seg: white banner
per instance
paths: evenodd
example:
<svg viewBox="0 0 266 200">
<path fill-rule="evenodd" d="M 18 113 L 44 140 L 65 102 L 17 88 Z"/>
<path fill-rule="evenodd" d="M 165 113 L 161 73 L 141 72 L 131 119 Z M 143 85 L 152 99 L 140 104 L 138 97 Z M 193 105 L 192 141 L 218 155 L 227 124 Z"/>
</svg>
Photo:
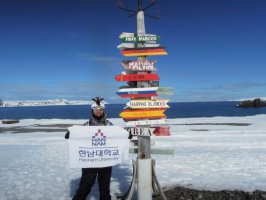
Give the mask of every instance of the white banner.
<svg viewBox="0 0 266 200">
<path fill-rule="evenodd" d="M 119 164 L 125 160 L 128 160 L 129 154 L 129 147 L 128 132 L 121 127 L 117 126 L 73 126 L 69 128 L 70 133 L 70 137 L 68 140 L 70 168 L 94 168 L 111 166 Z"/>
</svg>

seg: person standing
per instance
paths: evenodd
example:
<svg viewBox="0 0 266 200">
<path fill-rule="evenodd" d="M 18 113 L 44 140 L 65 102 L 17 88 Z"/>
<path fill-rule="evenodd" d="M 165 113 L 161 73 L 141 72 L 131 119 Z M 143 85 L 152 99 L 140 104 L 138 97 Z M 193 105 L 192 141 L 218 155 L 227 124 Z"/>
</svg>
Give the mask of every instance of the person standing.
<svg viewBox="0 0 266 200">
<path fill-rule="evenodd" d="M 99 190 L 100 196 L 100 200 L 111 200 L 110 189 L 110 183 L 112 171 L 112 166 L 107 166 L 109 167 L 95 168 L 82 168 L 82 173 L 80 181 L 78 190 L 77 190 L 75 195 L 72 200 L 85 200 L 91 191 L 91 189 L 95 182 L 96 178 L 98 178 Z M 113 124 L 108 120 L 106 118 L 104 99 L 99 97 L 95 97 L 97 98 L 91 99 L 94 101 L 91 106 L 92 112 L 90 120 L 84 124 L 82 125 L 89 126 L 110 126 Z M 67 133 L 65 137 L 67 140 L 69 137 L 69 133 Z"/>
</svg>

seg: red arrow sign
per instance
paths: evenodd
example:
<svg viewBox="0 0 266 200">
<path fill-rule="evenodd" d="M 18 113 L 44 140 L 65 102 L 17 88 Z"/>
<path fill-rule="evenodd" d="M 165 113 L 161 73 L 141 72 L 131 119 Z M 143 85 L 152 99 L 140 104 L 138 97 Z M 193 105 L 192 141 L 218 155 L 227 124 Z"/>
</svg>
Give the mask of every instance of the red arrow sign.
<svg viewBox="0 0 266 200">
<path fill-rule="evenodd" d="M 167 55 L 167 51 L 166 53 L 165 47 L 145 47 L 141 48 L 133 48 L 125 49 L 121 51 L 121 54 L 125 56 L 144 56 L 161 55 Z"/>
<path fill-rule="evenodd" d="M 159 80 L 159 76 L 156 74 L 129 74 L 125 75 L 121 74 L 115 77 L 116 81 L 122 82 L 123 81 L 144 81 L 155 80 Z"/>
</svg>

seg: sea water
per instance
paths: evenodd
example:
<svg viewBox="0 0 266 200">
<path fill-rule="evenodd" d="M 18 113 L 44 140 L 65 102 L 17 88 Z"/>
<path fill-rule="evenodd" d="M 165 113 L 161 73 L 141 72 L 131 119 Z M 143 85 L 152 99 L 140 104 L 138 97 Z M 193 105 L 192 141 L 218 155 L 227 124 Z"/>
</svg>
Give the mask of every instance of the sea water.
<svg viewBox="0 0 266 200">
<path fill-rule="evenodd" d="M 240 108 L 234 106 L 239 102 L 229 101 L 224 102 L 188 102 L 168 103 L 169 107 L 166 111 L 167 118 L 180 118 L 203 117 L 226 116 L 250 116 L 260 114 L 266 114 L 266 107 L 256 108 Z M 90 105 L 68 105 L 64 106 L 43 106 L 21 107 L 0 107 L 0 119 L 51 119 L 55 118 L 60 119 L 87 119 L 91 114 L 91 110 Z M 123 111 L 125 104 L 107 104 L 106 107 L 107 118 L 119 118 L 119 113 Z"/>
</svg>

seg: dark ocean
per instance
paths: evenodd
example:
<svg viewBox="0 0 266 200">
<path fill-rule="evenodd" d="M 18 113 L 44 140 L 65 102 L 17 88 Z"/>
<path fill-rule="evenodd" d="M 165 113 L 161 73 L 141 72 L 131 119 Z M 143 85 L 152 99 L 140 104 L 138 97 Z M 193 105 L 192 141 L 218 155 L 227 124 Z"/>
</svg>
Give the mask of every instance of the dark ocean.
<svg viewBox="0 0 266 200">
<path fill-rule="evenodd" d="M 228 101 L 224 102 L 204 102 L 168 103 L 170 107 L 165 113 L 167 116 L 167 118 L 181 118 L 202 117 L 225 116 L 250 116 L 260 114 L 266 114 L 266 107 L 256 108 L 239 108 L 234 106 L 239 102 Z M 91 110 L 89 105 L 69 105 L 65 106 L 53 106 L 19 107 L 0 107 L 0 119 L 50 119 L 54 118 L 63 119 L 87 119 L 90 115 Z M 125 106 L 125 104 L 107 104 L 106 107 L 107 118 L 119 118 L 119 114 Z"/>
</svg>

